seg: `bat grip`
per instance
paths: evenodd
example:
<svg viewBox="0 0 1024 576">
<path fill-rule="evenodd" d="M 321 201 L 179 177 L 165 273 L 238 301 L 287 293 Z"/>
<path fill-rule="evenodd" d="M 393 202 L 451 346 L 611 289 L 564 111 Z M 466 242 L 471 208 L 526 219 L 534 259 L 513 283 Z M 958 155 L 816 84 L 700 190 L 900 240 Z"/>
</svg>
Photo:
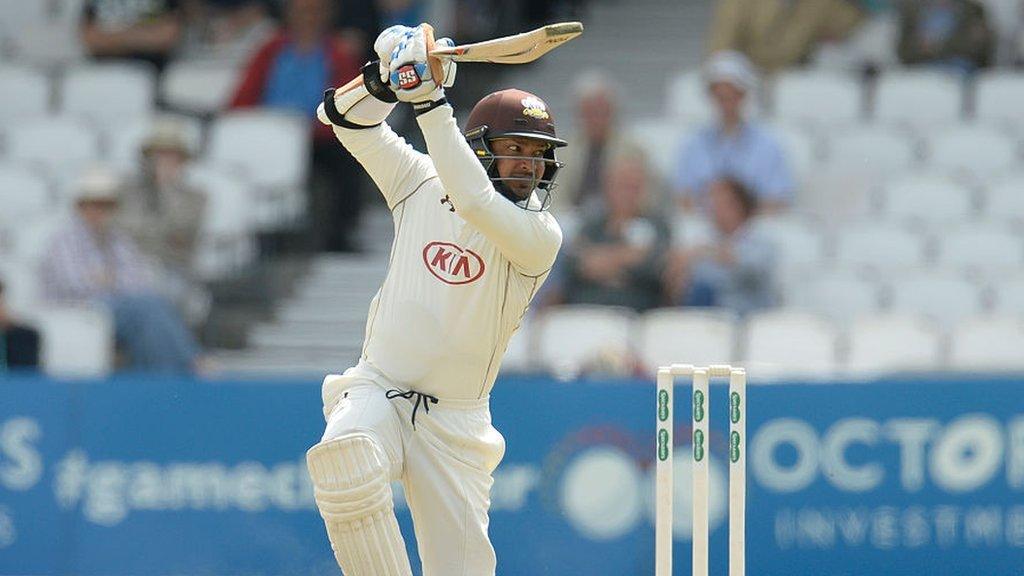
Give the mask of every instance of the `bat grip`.
<svg viewBox="0 0 1024 576">
<path fill-rule="evenodd" d="M 428 55 L 428 61 L 431 71 L 431 75 L 438 87 L 442 86 L 444 79 L 444 74 L 443 63 L 439 57 L 430 54 L 435 48 L 435 41 L 433 27 L 423 22 L 422 26 L 424 30 L 426 51 Z"/>
</svg>

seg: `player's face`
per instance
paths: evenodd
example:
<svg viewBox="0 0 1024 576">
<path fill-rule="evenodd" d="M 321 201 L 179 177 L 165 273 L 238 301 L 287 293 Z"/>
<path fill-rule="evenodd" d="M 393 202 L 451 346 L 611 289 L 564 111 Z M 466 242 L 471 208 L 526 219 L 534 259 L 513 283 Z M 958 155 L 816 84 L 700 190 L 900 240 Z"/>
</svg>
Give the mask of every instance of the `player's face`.
<svg viewBox="0 0 1024 576">
<path fill-rule="evenodd" d="M 497 139 L 491 142 L 491 148 L 494 155 L 500 157 L 496 159 L 497 173 L 518 198 L 523 199 L 529 197 L 536 185 L 538 180 L 543 176 L 545 168 L 544 155 L 551 144 L 535 139 L 518 137 Z"/>
</svg>

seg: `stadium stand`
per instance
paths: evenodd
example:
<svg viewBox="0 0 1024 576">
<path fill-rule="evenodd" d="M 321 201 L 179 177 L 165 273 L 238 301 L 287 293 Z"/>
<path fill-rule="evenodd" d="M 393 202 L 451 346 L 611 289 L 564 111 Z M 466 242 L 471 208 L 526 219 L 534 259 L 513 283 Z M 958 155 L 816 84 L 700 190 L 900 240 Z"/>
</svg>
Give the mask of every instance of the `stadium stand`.
<svg viewBox="0 0 1024 576">
<path fill-rule="evenodd" d="M 757 218 L 755 224 L 776 242 L 782 309 L 741 319 L 716 310 L 657 310 L 635 318 L 615 310 L 558 308 L 529 317 L 510 345 L 507 368 L 579 371 L 603 347 L 630 351 L 642 367 L 662 361 L 676 345 L 696 357 L 741 359 L 796 370 L 795 349 L 806 350 L 816 371 L 1015 367 L 1011 352 L 1024 312 L 1024 173 L 1020 170 L 1024 129 L 1024 74 L 1004 68 L 987 69 L 972 77 L 919 68 L 880 69 L 877 78 L 826 68 L 794 68 L 762 81 L 757 97 L 747 99 L 753 116 L 770 121 L 802 186 L 791 212 Z M 358 354 L 366 305 L 386 267 L 392 222 L 385 212 L 368 215 L 362 256 L 336 259 L 311 253 L 305 245 L 284 256 L 260 252 L 260 240 L 270 233 L 301 232 L 304 223 L 308 120 L 259 111 L 221 113 L 237 79 L 237 61 L 173 60 L 159 77 L 143 64 L 84 62 L 76 40 L 76 2 L 0 0 L 0 203 L 0 265 L 16 307 L 33 309 L 34 267 L 67 202 L 70 184 L 83 168 L 101 159 L 126 174 L 135 169 L 139 142 L 153 119 L 169 110 L 187 117 L 198 156 L 189 177 L 210 195 L 195 268 L 206 282 L 234 286 L 226 301 L 215 301 L 213 317 L 238 315 L 245 351 L 217 353 L 228 368 L 338 368 Z M 667 15 L 653 23 L 623 3 L 595 3 L 577 51 L 554 52 L 529 70 L 507 69 L 503 82 L 543 93 L 568 134 L 574 114 L 566 110 L 567 74 L 600 64 L 633 89 L 623 101 L 623 125 L 645 149 L 660 179 L 671 181 L 680 142 L 713 114 L 699 70 L 707 6 L 658 0 L 651 5 Z M 615 30 L 632 22 L 673 31 L 672 41 L 655 39 L 642 58 L 637 49 L 609 50 Z M 250 273 L 299 259 L 296 275 L 270 290 L 272 301 L 252 305 Z M 672 216 L 674 241 L 678 246 L 694 246 L 714 229 L 699 215 Z M 917 334 L 920 347 L 901 364 L 870 340 L 871 333 Z M 99 373 L 113 368 L 114 357 L 100 349 L 94 359 L 69 358 L 51 347 L 52 370 L 74 365 Z M 87 314 L 47 321 L 101 329 Z M 560 215 L 568 240 L 579 214 Z M 1005 14 L 1010 1 L 986 0 L 994 13 Z M 987 349 L 984 342 L 1009 343 Z"/>
</svg>

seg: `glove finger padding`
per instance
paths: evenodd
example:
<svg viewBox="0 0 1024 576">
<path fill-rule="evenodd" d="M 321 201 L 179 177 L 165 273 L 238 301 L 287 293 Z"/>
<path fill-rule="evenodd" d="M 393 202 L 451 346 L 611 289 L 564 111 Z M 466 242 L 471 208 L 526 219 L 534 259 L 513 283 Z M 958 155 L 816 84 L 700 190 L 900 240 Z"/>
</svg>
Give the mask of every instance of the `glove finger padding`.
<svg viewBox="0 0 1024 576">
<path fill-rule="evenodd" d="M 400 25 L 394 25 L 384 30 L 377 38 L 374 43 L 374 50 L 379 58 L 381 79 L 382 82 L 388 82 L 389 66 L 392 54 L 397 46 L 404 39 L 410 37 L 419 32 L 416 28 Z"/>
<path fill-rule="evenodd" d="M 441 72 L 444 77 L 439 79 L 434 77 L 427 48 L 427 32 L 422 24 L 418 29 L 418 33 L 402 39 L 390 54 L 389 75 L 389 86 L 395 93 L 398 99 L 407 102 L 419 102 L 429 100 L 436 100 L 443 97 L 443 86 L 451 86 L 455 77 L 455 64 L 449 59 L 442 59 Z M 444 46 L 453 45 L 451 39 L 441 39 Z"/>
</svg>

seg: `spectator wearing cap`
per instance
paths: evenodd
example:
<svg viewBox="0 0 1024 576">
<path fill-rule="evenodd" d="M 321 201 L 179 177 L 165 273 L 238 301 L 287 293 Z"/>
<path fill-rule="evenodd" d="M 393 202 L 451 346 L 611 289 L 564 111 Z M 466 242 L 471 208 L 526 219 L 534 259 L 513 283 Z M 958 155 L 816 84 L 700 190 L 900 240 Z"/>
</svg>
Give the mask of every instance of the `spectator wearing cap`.
<svg viewBox="0 0 1024 576">
<path fill-rule="evenodd" d="M 861 1 L 853 0 L 717 0 L 714 15 L 709 33 L 708 53 L 713 54 L 721 51 L 732 50 L 745 54 L 759 67 L 770 73 L 805 62 L 822 42 L 836 42 L 844 39 L 860 26 L 866 16 Z"/>
<path fill-rule="evenodd" d="M 721 177 L 729 176 L 738 180 L 753 193 L 762 211 L 771 212 L 785 208 L 791 203 L 795 190 L 794 179 L 780 143 L 770 131 L 745 117 L 744 105 L 747 99 L 753 97 L 757 84 L 757 76 L 748 59 L 738 52 L 722 52 L 712 56 L 705 66 L 703 75 L 709 95 L 717 112 L 717 118 L 714 123 L 701 129 L 683 146 L 673 184 L 680 205 L 686 211 L 706 211 L 710 184 Z"/>
<path fill-rule="evenodd" d="M 338 145 L 330 128 L 316 121 L 314 113 L 327 87 L 343 85 L 361 72 L 359 56 L 348 43 L 332 33 L 332 3 L 328 0 L 290 0 L 285 7 L 285 28 L 261 47 L 246 67 L 230 104 L 230 108 L 266 107 L 293 112 L 309 119 L 313 137 L 310 215 L 321 247 L 331 251 L 349 251 L 355 249 L 355 241 L 351 234 L 357 228 L 362 206 L 363 174 L 350 154 Z"/>
<path fill-rule="evenodd" d="M 41 279 L 45 297 L 52 302 L 105 306 L 113 316 L 117 342 L 127 352 L 130 368 L 138 370 L 183 373 L 195 370 L 199 354 L 198 345 L 170 301 L 160 290 L 161 282 L 156 269 L 143 255 L 128 235 L 117 227 L 115 217 L 119 202 L 121 183 L 117 176 L 106 168 L 97 167 L 86 172 L 79 182 L 75 198 L 75 210 L 70 223 L 54 234 L 41 265 Z"/>
<path fill-rule="evenodd" d="M 40 337 L 39 332 L 28 326 L 18 323 L 7 308 L 4 298 L 4 285 L 0 280 L 0 373 L 17 370 L 33 370 L 39 368 L 39 359 Z"/>
<path fill-rule="evenodd" d="M 775 251 L 771 241 L 749 224 L 757 209 L 757 200 L 741 182 L 730 178 L 720 178 L 710 184 L 710 214 L 715 236 L 705 243 L 674 250 L 669 256 L 663 272 L 667 292 L 673 304 L 692 306 L 713 306 L 727 308 L 741 315 L 774 305 L 775 297 L 773 271 L 775 267 Z"/>
<path fill-rule="evenodd" d="M 200 284 L 194 273 L 193 264 L 207 204 L 206 194 L 186 182 L 186 173 L 192 158 L 192 153 L 184 124 L 178 118 L 162 117 L 154 122 L 141 147 L 141 169 L 138 178 L 126 185 L 120 200 L 117 222 L 143 254 L 160 266 L 172 288 L 168 291 L 176 301 L 184 303 L 192 293 L 200 289 Z"/>
<path fill-rule="evenodd" d="M 559 212 L 576 209 L 602 201 L 602 175 L 609 160 L 637 146 L 618 125 L 618 89 L 610 77 L 598 71 L 589 71 L 580 75 L 574 83 L 573 90 L 576 119 L 576 134 L 568 140 L 573 143 L 558 155 L 565 165 L 559 173 L 558 189 L 553 196 L 553 209 Z"/>
</svg>

